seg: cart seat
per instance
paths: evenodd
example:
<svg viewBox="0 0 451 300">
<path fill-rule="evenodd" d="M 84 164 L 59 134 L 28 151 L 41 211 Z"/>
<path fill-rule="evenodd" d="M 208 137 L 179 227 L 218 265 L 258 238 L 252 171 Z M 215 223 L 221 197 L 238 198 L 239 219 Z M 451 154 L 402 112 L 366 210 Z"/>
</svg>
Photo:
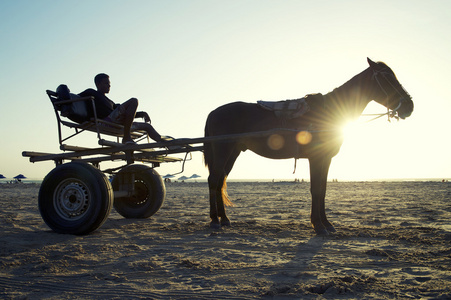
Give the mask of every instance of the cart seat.
<svg viewBox="0 0 451 300">
<path fill-rule="evenodd" d="M 61 147 L 65 141 L 85 131 L 96 132 L 99 140 L 105 140 L 101 135 L 113 136 L 118 143 L 123 134 L 123 126 L 118 124 L 101 119 L 96 116 L 95 104 L 94 97 L 83 97 L 70 93 L 66 85 L 61 85 L 57 88 L 57 92 L 47 90 L 46 92 L 53 105 L 58 124 L 59 143 Z M 147 132 L 140 130 L 132 130 L 131 135 L 133 139 L 137 140 L 145 139 L 147 136 Z M 64 137 L 62 127 L 66 126 L 74 130 L 75 131 L 71 134 L 65 136 Z"/>
<path fill-rule="evenodd" d="M 90 110 L 89 100 L 82 101 L 84 100 L 78 101 L 82 98 L 78 95 L 70 93 L 70 92 L 67 86 L 62 84 L 56 88 L 56 99 L 50 99 L 55 101 L 51 101 L 57 104 L 57 108 L 60 112 L 61 116 L 65 117 L 76 123 L 82 123 L 90 120 L 93 115 L 92 107 Z M 64 104 L 59 104 L 65 100 L 75 100 L 72 102 Z"/>
</svg>

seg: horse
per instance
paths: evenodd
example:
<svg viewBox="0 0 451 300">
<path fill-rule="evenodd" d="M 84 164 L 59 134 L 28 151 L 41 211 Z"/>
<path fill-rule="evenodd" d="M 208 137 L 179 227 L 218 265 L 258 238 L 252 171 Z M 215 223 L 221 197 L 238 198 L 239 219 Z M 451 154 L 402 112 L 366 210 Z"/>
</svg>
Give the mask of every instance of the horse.
<svg viewBox="0 0 451 300">
<path fill-rule="evenodd" d="M 309 109 L 301 115 L 293 118 L 278 118 L 273 111 L 264 108 L 256 103 L 234 102 L 219 107 L 209 113 L 205 127 L 205 137 L 224 136 L 244 136 L 240 138 L 216 139 L 204 143 L 204 161 L 209 171 L 208 181 L 209 191 L 211 228 L 216 229 L 231 225 L 224 206 L 232 204 L 227 195 L 227 177 L 240 153 L 249 150 L 261 156 L 274 159 L 305 158 L 309 160 L 310 178 L 310 189 L 312 201 L 311 210 L 311 223 L 317 235 L 327 235 L 336 231 L 335 227 L 327 219 L 325 211 L 325 199 L 328 171 L 333 157 L 338 153 L 343 142 L 342 127 L 345 122 L 359 117 L 369 102 L 373 100 L 386 107 L 388 116 L 404 119 L 410 116 L 413 111 L 413 102 L 411 97 L 398 81 L 392 69 L 382 62 L 375 62 L 367 58 L 369 67 L 339 87 L 326 94 L 311 94 L 302 98 Z M 266 136 L 251 133 L 269 132 Z M 276 129 L 280 129 L 280 133 L 274 133 Z"/>
</svg>

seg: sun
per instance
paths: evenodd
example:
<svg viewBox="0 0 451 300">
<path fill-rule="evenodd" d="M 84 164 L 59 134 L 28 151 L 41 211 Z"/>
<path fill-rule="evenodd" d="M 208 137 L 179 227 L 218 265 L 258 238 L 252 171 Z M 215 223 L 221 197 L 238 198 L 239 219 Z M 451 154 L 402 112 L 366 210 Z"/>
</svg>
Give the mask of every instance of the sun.
<svg viewBox="0 0 451 300">
<path fill-rule="evenodd" d="M 360 120 L 354 120 L 346 123 L 342 128 L 342 132 L 344 140 L 342 148 L 345 148 L 346 152 L 351 153 L 352 151 L 351 157 L 356 158 L 359 156 L 364 156 L 368 155 L 368 148 L 365 152 L 363 149 L 367 148 L 369 144 L 371 144 L 371 135 L 372 135 L 370 126 L 364 122 Z"/>
<path fill-rule="evenodd" d="M 354 120 L 346 123 L 342 128 L 343 135 L 345 140 L 356 140 L 354 139 L 360 137 L 365 133 L 362 125 L 358 120 Z"/>
<path fill-rule="evenodd" d="M 348 121 L 342 128 L 342 132 L 344 140 L 340 151 L 335 158 L 331 166 L 331 176 L 341 179 L 350 180 L 365 180 L 372 176 L 367 165 L 375 154 L 372 150 L 372 143 L 373 143 L 371 130 L 367 124 L 361 120 Z"/>
<path fill-rule="evenodd" d="M 392 166 L 397 164 L 389 163 L 398 160 L 402 156 L 394 145 L 399 145 L 398 122 L 386 122 L 382 119 L 372 121 L 365 118 L 360 118 L 357 120 L 348 122 L 342 128 L 344 140 L 343 144 L 331 167 L 334 169 L 333 176 L 340 178 L 354 180 L 363 180 L 383 178 L 390 178 L 392 171 Z"/>
</svg>

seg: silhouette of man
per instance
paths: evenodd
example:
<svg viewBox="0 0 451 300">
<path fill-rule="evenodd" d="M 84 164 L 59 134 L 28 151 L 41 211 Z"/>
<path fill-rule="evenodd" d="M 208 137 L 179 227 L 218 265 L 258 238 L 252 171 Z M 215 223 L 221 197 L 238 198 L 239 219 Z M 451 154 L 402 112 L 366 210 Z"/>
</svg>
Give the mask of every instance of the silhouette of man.
<svg viewBox="0 0 451 300">
<path fill-rule="evenodd" d="M 131 136 L 131 130 L 145 130 L 148 134 L 150 138 L 158 142 L 163 141 L 162 137 L 153 127 L 150 123 L 151 121 L 149 115 L 144 111 L 137 112 L 138 105 L 138 101 L 136 98 L 132 98 L 121 104 L 116 104 L 106 96 L 110 90 L 110 84 L 109 75 L 102 73 L 95 76 L 94 80 L 97 90 L 92 89 L 88 89 L 79 94 L 82 97 L 93 96 L 94 98 L 97 117 L 114 123 L 120 124 L 124 126 L 124 133 L 122 143 L 134 143 L 134 142 Z M 145 122 L 134 122 L 134 118 L 143 118 Z"/>
</svg>

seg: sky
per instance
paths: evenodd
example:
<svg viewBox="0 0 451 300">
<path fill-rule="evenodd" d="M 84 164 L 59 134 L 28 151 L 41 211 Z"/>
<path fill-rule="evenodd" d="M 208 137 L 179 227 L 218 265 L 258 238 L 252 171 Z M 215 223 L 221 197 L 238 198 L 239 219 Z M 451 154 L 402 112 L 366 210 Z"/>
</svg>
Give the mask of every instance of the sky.
<svg viewBox="0 0 451 300">
<path fill-rule="evenodd" d="M 389 122 L 384 118 L 369 122 L 363 116 L 346 131 L 346 138 L 339 154 L 333 159 L 329 174 L 329 179 L 354 180 L 417 178 L 451 178 L 451 100 L 449 95 L 451 56 L 451 1 L 382 0 L 378 1 L 228 0 L 173 0 L 169 1 L 69 0 L 1 0 L 0 5 L 0 132 L 1 140 L 0 173 L 9 178 L 21 173 L 29 178 L 40 179 L 54 168 L 53 162 L 30 163 L 22 154 L 23 150 L 54 153 L 59 152 L 55 114 L 44 90 L 55 90 L 59 84 L 67 84 L 72 92 L 77 93 L 94 86 L 93 77 L 99 73 L 109 73 L 111 82 L 110 98 L 119 103 L 136 96 L 140 102 L 139 109 L 149 113 L 155 128 L 162 134 L 180 138 L 202 138 L 206 119 L 210 111 L 228 102 L 265 100 L 272 101 L 300 98 L 309 93 L 328 93 L 368 67 L 366 58 L 387 63 L 413 98 L 415 110 L 407 120 Z M 247 151 L 239 157 L 229 179 L 308 179 L 308 160 L 299 160 L 294 174 L 294 160 L 270 160 Z M 196 173 L 206 180 L 209 171 L 204 167 L 202 153 L 196 152 L 186 164 L 183 175 L 188 176 Z M 157 171 L 162 175 L 182 171 L 180 162 L 160 165 Z M 95 135 L 89 134 L 74 142 L 81 146 L 98 147 Z M 364 113 L 384 113 L 386 108 L 372 101 Z"/>
</svg>

